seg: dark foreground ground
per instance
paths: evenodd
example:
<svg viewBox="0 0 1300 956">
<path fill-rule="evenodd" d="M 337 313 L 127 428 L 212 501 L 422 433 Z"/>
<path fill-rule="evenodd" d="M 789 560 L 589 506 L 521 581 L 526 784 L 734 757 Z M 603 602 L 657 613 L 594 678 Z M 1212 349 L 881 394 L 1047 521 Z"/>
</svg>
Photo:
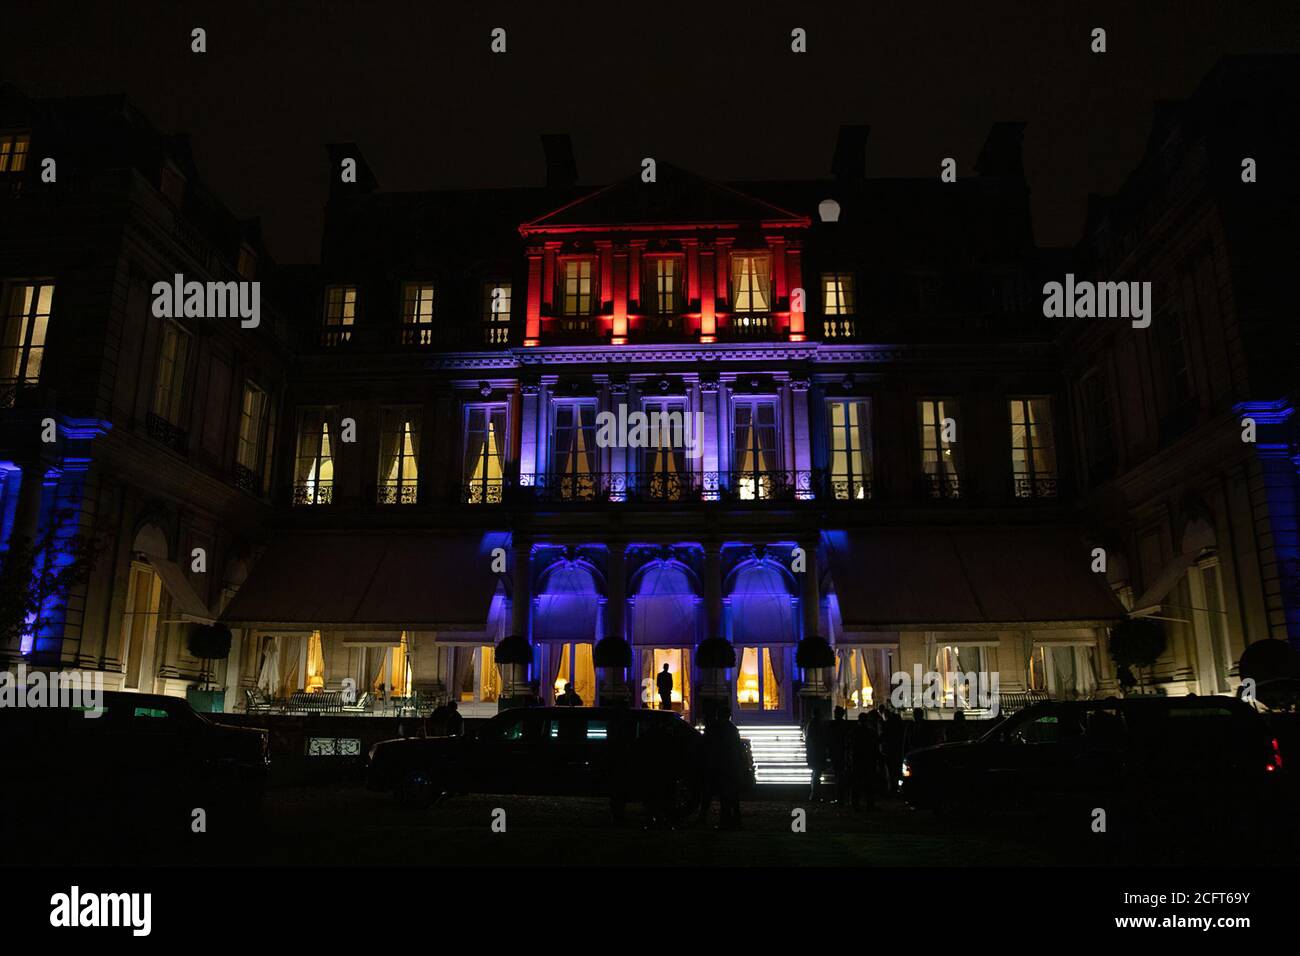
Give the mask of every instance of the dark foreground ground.
<svg viewBox="0 0 1300 956">
<path fill-rule="evenodd" d="M 1274 834 L 1230 835 L 1231 827 L 1198 822 L 1136 839 L 1092 832 L 1088 820 L 1060 823 L 1027 816 L 995 815 L 973 820 L 950 820 L 911 810 L 892 800 L 881 801 L 874 812 L 857 812 L 828 803 L 812 804 L 800 793 L 770 794 L 743 803 L 743 829 L 721 833 L 694 820 L 675 830 L 645 831 L 638 807 L 630 807 L 627 823 L 615 823 L 604 800 L 494 795 L 456 797 L 423 809 L 411 810 L 350 780 L 269 789 L 260 824 L 222 833 L 213 819 L 208 833 L 192 834 L 185 825 L 142 832 L 121 827 L 72 828 L 62 834 L 18 835 L 20 850 L 9 861 L 22 864 L 156 864 L 493 866 L 497 865 L 788 866 L 985 866 L 1219 864 L 1295 864 L 1295 840 Z M 792 831 L 797 808 L 806 810 L 805 832 Z M 504 832 L 494 832 L 493 822 L 504 810 Z"/>
</svg>

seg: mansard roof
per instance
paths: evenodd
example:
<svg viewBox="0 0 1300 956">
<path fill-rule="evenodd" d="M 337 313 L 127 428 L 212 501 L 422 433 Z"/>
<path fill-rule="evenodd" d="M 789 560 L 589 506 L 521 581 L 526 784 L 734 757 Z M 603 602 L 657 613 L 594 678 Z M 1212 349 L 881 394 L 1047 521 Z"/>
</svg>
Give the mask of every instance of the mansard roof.
<svg viewBox="0 0 1300 956">
<path fill-rule="evenodd" d="M 664 161 L 657 164 L 655 182 L 644 182 L 639 173 L 590 193 L 519 226 L 522 235 L 587 231 L 632 230 L 651 228 L 732 227 L 755 225 L 771 228 L 802 228 L 812 224 L 809 216 L 791 211 L 730 186 L 710 180 Z"/>
</svg>

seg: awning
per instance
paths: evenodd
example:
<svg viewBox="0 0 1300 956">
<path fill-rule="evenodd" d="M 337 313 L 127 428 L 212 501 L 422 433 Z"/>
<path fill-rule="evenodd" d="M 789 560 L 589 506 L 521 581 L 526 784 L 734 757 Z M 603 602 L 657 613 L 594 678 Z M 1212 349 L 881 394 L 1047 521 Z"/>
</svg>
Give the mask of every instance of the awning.
<svg viewBox="0 0 1300 956">
<path fill-rule="evenodd" d="M 1058 527 L 1024 528 L 885 528 L 866 531 L 827 531 L 823 536 L 844 631 L 944 630 L 1081 626 L 1108 623 L 1122 618 L 1125 612 L 1101 576 L 1090 571 L 1090 554 L 1077 530 Z"/>
<path fill-rule="evenodd" d="M 501 576 L 492 572 L 492 549 L 506 546 L 507 538 L 500 534 L 448 535 L 394 532 L 354 533 L 314 532 L 288 532 L 272 540 L 221 618 L 227 624 L 265 627 L 300 626 L 346 631 L 421 630 L 484 630 L 491 601 Z"/>
<path fill-rule="evenodd" d="M 183 570 L 174 562 L 168 559 L 146 554 L 147 559 L 160 578 L 172 601 L 172 612 L 184 620 L 207 624 L 216 620 L 205 603 L 190 584 Z"/>
</svg>

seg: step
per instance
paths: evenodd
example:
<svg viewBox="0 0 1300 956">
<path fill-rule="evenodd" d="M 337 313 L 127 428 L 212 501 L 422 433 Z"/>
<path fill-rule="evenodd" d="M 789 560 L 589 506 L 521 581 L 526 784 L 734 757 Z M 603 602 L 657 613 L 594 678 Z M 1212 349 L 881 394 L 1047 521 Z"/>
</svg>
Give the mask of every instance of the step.
<svg viewBox="0 0 1300 956">
<path fill-rule="evenodd" d="M 806 764 L 806 752 L 801 728 L 796 725 L 763 725 L 736 725 L 740 735 L 749 742 L 755 766 L 755 777 L 757 785 L 809 785 L 812 775 Z"/>
</svg>

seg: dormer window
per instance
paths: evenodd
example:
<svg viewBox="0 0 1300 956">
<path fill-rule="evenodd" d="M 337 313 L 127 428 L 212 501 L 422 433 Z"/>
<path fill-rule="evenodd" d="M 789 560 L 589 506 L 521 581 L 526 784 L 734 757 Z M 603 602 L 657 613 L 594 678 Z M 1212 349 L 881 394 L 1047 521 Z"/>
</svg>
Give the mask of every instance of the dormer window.
<svg viewBox="0 0 1300 956">
<path fill-rule="evenodd" d="M 26 166 L 26 161 L 30 143 L 29 133 L 23 132 L 11 132 L 9 133 L 0 133 L 0 175 L 22 173 Z"/>
<path fill-rule="evenodd" d="M 170 163 L 164 163 L 160 175 L 159 188 L 165 198 L 174 205 L 178 207 L 182 205 L 184 197 L 186 181 L 185 177 Z"/>
<path fill-rule="evenodd" d="M 594 309 L 594 260 L 588 258 L 564 260 L 562 264 L 561 310 L 563 315 L 568 317 L 593 315 Z"/>
<path fill-rule="evenodd" d="M 432 283 L 406 283 L 403 288 L 403 316 L 402 345 L 429 345 L 433 339 L 433 313 L 434 287 Z"/>
<path fill-rule="evenodd" d="M 322 333 L 322 345 L 331 346 L 350 341 L 355 317 L 357 294 L 356 286 L 331 286 L 326 288 L 324 326 Z"/>
<path fill-rule="evenodd" d="M 732 296 L 734 311 L 740 313 L 765 313 L 771 310 L 771 289 L 770 285 L 771 261 L 769 254 L 738 253 L 731 257 Z"/>
</svg>

